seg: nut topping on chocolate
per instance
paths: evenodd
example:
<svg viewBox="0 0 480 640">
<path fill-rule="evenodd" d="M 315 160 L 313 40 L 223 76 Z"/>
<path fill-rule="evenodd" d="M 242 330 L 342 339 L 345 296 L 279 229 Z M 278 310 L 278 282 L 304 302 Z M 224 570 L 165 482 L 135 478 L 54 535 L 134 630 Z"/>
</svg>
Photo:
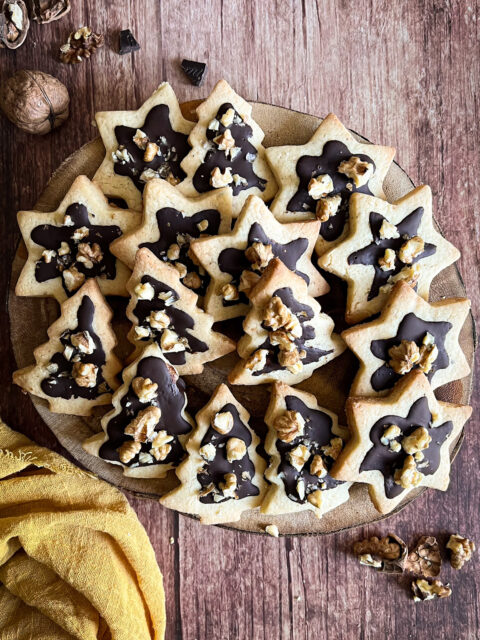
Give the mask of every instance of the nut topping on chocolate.
<svg viewBox="0 0 480 640">
<path fill-rule="evenodd" d="M 394 250 L 388 247 L 385 251 L 383 256 L 378 259 L 378 264 L 383 271 L 389 271 L 395 269 L 395 263 L 396 255 Z"/>
<path fill-rule="evenodd" d="M 147 282 L 143 283 L 136 284 L 134 291 L 137 296 L 139 300 L 152 300 L 155 294 L 155 290 L 151 284 Z"/>
<path fill-rule="evenodd" d="M 317 203 L 315 212 L 317 219 L 321 221 L 322 223 L 328 221 L 332 217 L 336 215 L 340 206 L 342 199 L 340 195 L 334 195 L 336 196 L 326 197 L 320 198 Z"/>
<path fill-rule="evenodd" d="M 134 441 L 127 441 L 121 445 L 121 446 L 118 450 L 119 458 L 122 463 L 126 464 L 132 460 L 141 450 L 141 443 Z"/>
<path fill-rule="evenodd" d="M 297 437 L 304 434 L 305 422 L 301 414 L 296 411 L 286 410 L 276 418 L 274 425 L 275 431 L 276 429 L 278 439 L 286 443 L 290 443 Z"/>
<path fill-rule="evenodd" d="M 144 378 L 139 376 L 133 379 L 132 384 L 132 388 L 134 392 L 142 403 L 150 402 L 156 397 L 158 388 L 158 384 L 153 382 L 150 378 Z"/>
<path fill-rule="evenodd" d="M 224 481 L 219 483 L 219 488 L 223 493 L 224 497 L 235 497 L 235 493 L 237 488 L 237 479 L 235 473 L 228 473 L 224 475 Z"/>
<path fill-rule="evenodd" d="M 440 572 L 442 562 L 438 543 L 435 537 L 431 536 L 422 536 L 419 540 L 408 556 L 405 566 L 406 570 L 419 576 L 431 578 L 437 576 Z"/>
<path fill-rule="evenodd" d="M 245 368 L 253 372 L 260 371 L 265 367 L 266 363 L 266 358 L 269 353 L 267 349 L 258 349 L 248 358 L 245 364 Z"/>
<path fill-rule="evenodd" d="M 85 279 L 85 275 L 79 271 L 74 265 L 68 269 L 66 269 L 62 272 L 62 276 L 67 290 L 71 292 L 76 290 L 84 283 Z"/>
<path fill-rule="evenodd" d="M 409 372 L 417 364 L 420 359 L 420 352 L 418 346 L 414 341 L 402 340 L 399 345 L 391 347 L 388 352 L 390 357 L 389 364 L 392 369 L 399 375 L 403 375 Z"/>
<path fill-rule="evenodd" d="M 260 278 L 260 275 L 248 270 L 244 270 L 241 274 L 238 290 L 241 292 L 245 292 L 247 295 L 256 284 Z"/>
<path fill-rule="evenodd" d="M 91 363 L 75 362 L 72 369 L 72 375 L 74 379 L 76 384 L 81 387 L 92 388 L 96 386 L 98 367 Z"/>
<path fill-rule="evenodd" d="M 227 167 L 222 174 L 220 167 L 216 167 L 211 171 L 211 176 L 210 183 L 213 188 L 221 188 L 228 185 L 232 183 L 233 178 L 230 167 Z"/>
<path fill-rule="evenodd" d="M 227 152 L 235 146 L 235 141 L 231 133 L 230 129 L 226 129 L 223 133 L 213 139 L 213 142 L 217 145 L 219 150 L 223 150 Z"/>
<path fill-rule="evenodd" d="M 72 345 L 78 349 L 81 353 L 88 354 L 92 354 L 95 349 L 95 344 L 89 332 L 87 331 L 83 331 L 71 335 L 70 341 Z"/>
<path fill-rule="evenodd" d="M 448 584 L 445 585 L 438 580 L 429 581 L 425 579 L 418 579 L 412 582 L 412 588 L 414 601 L 417 602 L 439 598 L 449 597 L 451 595 L 452 591 Z"/>
<path fill-rule="evenodd" d="M 148 317 L 148 322 L 151 327 L 156 330 L 162 330 L 167 328 L 170 324 L 170 318 L 167 313 L 162 310 L 155 310 L 157 311 L 152 311 Z"/>
<path fill-rule="evenodd" d="M 407 455 L 402 468 L 395 470 L 394 477 L 394 482 L 399 485 L 404 489 L 411 489 L 419 485 L 422 481 L 424 477 L 422 473 L 417 470 L 415 459 L 412 455 Z"/>
<path fill-rule="evenodd" d="M 384 219 L 382 223 L 379 231 L 379 235 L 380 239 L 396 239 L 400 237 L 399 233 L 396 226 L 389 222 L 388 220 Z"/>
<path fill-rule="evenodd" d="M 98 243 L 94 243 L 91 245 L 88 243 L 78 243 L 78 249 L 76 258 L 77 262 L 83 263 L 87 269 L 92 269 L 94 265 L 100 263 L 103 258 L 103 253 Z"/>
<path fill-rule="evenodd" d="M 410 435 L 403 438 L 401 442 L 402 447 L 404 451 L 408 454 L 414 454 L 428 448 L 429 445 L 432 439 L 425 427 L 419 427 L 414 431 Z"/>
<path fill-rule="evenodd" d="M 169 443 L 174 440 L 173 436 L 169 435 L 166 430 L 160 430 L 156 435 L 152 442 L 152 447 L 150 453 L 154 456 L 157 461 L 164 461 L 170 452 L 172 447 Z"/>
<path fill-rule="evenodd" d="M 453 568 L 458 570 L 462 568 L 464 564 L 470 560 L 475 550 L 475 543 L 471 540 L 458 534 L 452 534 L 449 539 L 446 546 L 450 553 L 450 561 Z"/>
<path fill-rule="evenodd" d="M 423 239 L 418 236 L 414 236 L 405 242 L 400 248 L 398 254 L 399 259 L 405 264 L 412 264 L 413 260 L 424 251 L 425 245 Z"/>
<path fill-rule="evenodd" d="M 246 258 L 250 261 L 254 270 L 260 270 L 265 269 L 274 257 L 272 250 L 272 246 L 269 244 L 264 244 L 260 242 L 254 242 L 251 246 L 246 249 L 245 254 Z"/>
<path fill-rule="evenodd" d="M 338 167 L 338 172 L 343 174 L 352 179 L 356 187 L 364 186 L 369 181 L 373 174 L 374 168 L 371 163 L 363 161 L 358 156 L 351 156 L 348 160 L 344 160 Z"/>
<path fill-rule="evenodd" d="M 308 192 L 309 196 L 315 200 L 318 200 L 328 195 L 334 188 L 333 182 L 331 177 L 327 174 L 323 174 L 313 178 L 309 181 L 308 188 Z"/>
<path fill-rule="evenodd" d="M 354 543 L 353 552 L 361 564 L 373 567 L 377 569 L 381 572 L 390 573 L 403 573 L 408 551 L 407 546 L 404 541 L 394 534 L 390 533 L 386 536 L 381 538 L 374 536 L 370 538 Z"/>
<path fill-rule="evenodd" d="M 148 163 L 152 161 L 158 153 L 160 149 L 158 145 L 157 144 L 152 142 L 148 142 L 146 145 L 144 154 L 143 159 L 145 163 Z"/>
<path fill-rule="evenodd" d="M 337 436 L 331 439 L 329 445 L 324 445 L 321 449 L 325 456 L 327 456 L 335 460 L 337 459 L 343 447 L 343 439 Z"/>
<path fill-rule="evenodd" d="M 149 440 L 154 431 L 155 427 L 159 422 L 161 415 L 161 411 L 158 407 L 150 406 L 139 412 L 135 418 L 129 423 L 125 429 L 125 435 L 133 435 L 135 442 L 145 442 Z"/>
<path fill-rule="evenodd" d="M 233 285 L 229 283 L 222 286 L 221 293 L 223 297 L 224 300 L 229 301 L 237 300 L 239 296 L 239 293 L 237 288 Z"/>
<path fill-rule="evenodd" d="M 322 505 L 323 497 L 322 492 L 319 488 L 307 495 L 307 501 L 311 504 L 318 509 L 320 509 Z"/>
<path fill-rule="evenodd" d="M 230 432 L 233 427 L 234 421 L 232 414 L 227 411 L 226 412 L 216 413 L 213 418 L 212 423 L 212 427 L 220 434 L 224 435 Z"/>
<path fill-rule="evenodd" d="M 199 452 L 200 456 L 206 461 L 210 461 L 214 460 L 216 454 L 216 450 L 214 445 L 211 442 L 200 447 Z"/>
<path fill-rule="evenodd" d="M 322 478 L 326 476 L 328 472 L 323 459 L 319 454 L 315 454 L 310 465 L 310 473 L 320 478 Z"/>
<path fill-rule="evenodd" d="M 292 467 L 294 467 L 297 471 L 301 471 L 308 460 L 310 456 L 310 452 L 307 446 L 301 444 L 292 449 L 287 453 L 287 457 Z"/>
<path fill-rule="evenodd" d="M 232 437 L 227 441 L 226 446 L 227 462 L 231 463 L 235 461 L 243 459 L 247 452 L 246 445 L 244 441 L 236 437 Z"/>
</svg>

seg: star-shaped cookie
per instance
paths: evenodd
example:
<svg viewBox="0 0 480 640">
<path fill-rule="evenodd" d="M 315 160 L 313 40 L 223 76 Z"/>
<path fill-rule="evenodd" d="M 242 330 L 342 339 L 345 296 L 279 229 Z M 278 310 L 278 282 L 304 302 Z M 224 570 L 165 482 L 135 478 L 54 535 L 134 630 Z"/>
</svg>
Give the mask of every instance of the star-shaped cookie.
<svg viewBox="0 0 480 640">
<path fill-rule="evenodd" d="M 243 323 L 244 334 L 237 345 L 238 353 L 242 359 L 229 374 L 228 379 L 231 384 L 255 385 L 279 381 L 289 384 L 296 384 L 310 377 L 314 371 L 342 353 L 346 347 L 339 335 L 333 333 L 334 324 L 332 319 L 324 313 L 316 300 L 308 294 L 306 281 L 291 271 L 276 257 L 270 263 L 262 276 L 250 293 L 251 309 Z"/>
<path fill-rule="evenodd" d="M 159 500 L 164 506 L 198 516 L 203 524 L 215 524 L 238 521 L 244 511 L 257 508 L 262 502 L 267 486 L 263 476 L 266 464 L 256 451 L 260 441 L 249 425 L 250 414 L 236 399 L 224 383 L 217 387 L 208 403 L 196 415 L 196 429 L 188 440 L 186 446 L 188 456 L 175 471 L 182 484 Z"/>
<path fill-rule="evenodd" d="M 330 472 L 333 477 L 339 480 L 368 483 L 370 496 L 376 508 L 382 513 L 389 513 L 417 487 L 430 487 L 445 491 L 449 487 L 450 453 L 472 411 L 471 407 L 437 401 L 425 374 L 415 371 L 398 382 L 390 394 L 384 398 L 349 397 L 346 408 L 351 437 Z"/>
<path fill-rule="evenodd" d="M 113 390 L 119 386 L 116 377 L 122 365 L 113 352 L 117 341 L 111 325 L 112 312 L 94 279 L 89 279 L 73 296 L 62 303 L 59 317 L 47 330 L 49 340 L 34 350 L 35 364 L 14 372 L 12 380 L 26 391 L 47 401 L 51 412 L 75 415 L 88 416 L 95 406 L 110 404 Z"/>
<path fill-rule="evenodd" d="M 235 350 L 236 344 L 224 335 L 212 330 L 213 318 L 208 314 L 196 306 L 198 297 L 194 292 L 182 285 L 178 270 L 156 258 L 148 249 L 142 248 L 137 252 L 133 274 L 126 286 L 131 296 L 126 312 L 133 325 L 127 337 L 137 348 L 135 355 L 147 344 L 153 342 L 158 344 L 169 363 L 175 366 L 180 375 L 200 374 L 203 370 L 203 365 Z"/>
<path fill-rule="evenodd" d="M 471 371 L 459 343 L 459 335 L 470 308 L 470 300 L 462 298 L 444 299 L 430 304 L 413 291 L 411 287 L 402 281 L 395 285 L 379 318 L 368 323 L 356 326 L 346 330 L 342 334 L 343 339 L 360 360 L 360 368 L 352 384 L 351 395 L 385 395 L 401 377 L 413 369 L 419 369 L 427 375 L 433 389 L 452 381 L 462 378 Z"/>
<path fill-rule="evenodd" d="M 296 223 L 284 224 L 278 222 L 260 198 L 250 195 L 235 225 L 233 231 L 213 237 L 196 240 L 191 243 L 190 251 L 195 260 L 210 274 L 211 280 L 205 298 L 205 309 L 218 321 L 245 315 L 248 311 L 248 293 L 272 259 L 278 258 L 290 269 L 294 271 L 308 284 L 309 293 L 313 296 L 321 296 L 329 290 L 329 286 L 311 261 L 312 254 L 320 223 L 314 220 Z"/>
<path fill-rule="evenodd" d="M 108 111 L 96 113 L 95 117 L 106 151 L 105 158 L 94 176 L 94 180 L 108 197 L 123 199 L 131 209 L 141 210 L 143 189 L 150 179 L 157 178 L 164 179 L 175 185 L 185 179 L 185 174 L 179 165 L 189 151 L 188 136 L 194 125 L 183 117 L 174 90 L 164 81 L 137 111 Z"/>
<path fill-rule="evenodd" d="M 209 281 L 209 275 L 194 262 L 189 255 L 190 244 L 193 239 L 227 233 L 231 230 L 232 210 L 232 197 L 230 188 L 221 189 L 193 198 L 187 198 L 177 189 L 163 180 L 154 179 L 147 184 L 144 193 L 142 223 L 132 231 L 118 239 L 111 247 L 112 253 L 133 270 L 137 250 L 142 247 L 149 249 L 156 257 L 175 266 L 179 271 L 183 284 L 199 295 L 204 295 Z"/>
<path fill-rule="evenodd" d="M 198 122 L 194 127 L 188 140 L 192 148 L 181 164 L 182 169 L 186 172 L 187 178 L 179 185 L 179 189 L 187 195 L 192 196 L 226 186 L 231 186 L 233 193 L 233 206 L 234 216 L 238 215 L 249 195 L 256 195 L 268 203 L 277 191 L 276 181 L 265 159 L 265 150 L 261 143 L 265 134 L 251 116 L 252 107 L 232 89 L 224 79 L 217 83 L 209 97 L 197 107 Z"/>
<path fill-rule="evenodd" d="M 264 475 L 271 484 L 262 504 L 261 511 L 267 514 L 277 514 L 293 513 L 310 509 L 318 518 L 348 500 L 351 483 L 338 481 L 330 476 L 329 470 L 340 453 L 349 434 L 347 429 L 338 425 L 338 418 L 334 413 L 318 405 L 315 396 L 282 383 L 275 383 L 272 387 L 271 399 L 265 417 L 269 430 L 266 438 L 265 449 L 270 458 L 270 464 Z"/>
<path fill-rule="evenodd" d="M 322 255 L 318 262 L 321 267 L 347 281 L 348 285 L 346 321 L 352 325 L 380 311 L 396 281 L 405 280 L 415 287 L 420 296 L 427 300 L 432 279 L 441 271 L 460 257 L 460 252 L 434 229 L 432 215 L 432 195 L 429 186 L 420 186 L 392 204 L 364 194 L 353 194 L 350 200 L 349 227 L 348 236 L 335 247 Z"/>
<path fill-rule="evenodd" d="M 17 282 L 15 293 L 20 296 L 51 296 L 61 303 L 76 292 L 88 278 L 96 278 L 103 294 L 126 296 L 126 283 L 131 271 L 110 252 L 110 245 L 114 240 L 137 226 L 140 222 L 140 213 L 109 205 L 101 190 L 85 176 L 78 176 L 55 212 L 23 211 L 18 212 L 18 223 L 28 251 L 28 257 Z"/>
<path fill-rule="evenodd" d="M 271 206 L 272 211 L 277 219 L 283 222 L 308 219 L 316 216 L 322 223 L 315 251 L 320 255 L 344 237 L 348 215 L 348 202 L 352 193 L 360 192 L 384 198 L 382 185 L 395 153 L 393 148 L 358 142 L 333 113 L 329 114 L 322 122 L 310 140 L 304 145 L 269 147 L 265 153 L 279 186 L 279 190 Z"/>
</svg>

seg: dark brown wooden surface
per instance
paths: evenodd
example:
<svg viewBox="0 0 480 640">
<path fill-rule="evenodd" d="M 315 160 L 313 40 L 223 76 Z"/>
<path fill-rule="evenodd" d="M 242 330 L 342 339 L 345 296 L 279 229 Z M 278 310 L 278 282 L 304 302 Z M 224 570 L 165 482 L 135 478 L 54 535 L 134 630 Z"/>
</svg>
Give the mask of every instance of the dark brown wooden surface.
<svg viewBox="0 0 480 640">
<path fill-rule="evenodd" d="M 447 236 L 463 251 L 459 266 L 477 317 L 479 312 L 480 160 L 478 137 L 480 62 L 478 2 L 425 0 L 421 2 L 277 0 L 72 0 L 72 13 L 59 22 L 44 26 L 33 25 L 24 46 L 16 52 L 0 51 L 1 79 L 21 68 L 39 69 L 57 75 L 69 88 L 72 99 L 71 117 L 61 129 L 41 139 L 22 133 L 2 119 L 0 133 L 1 273 L 0 412 L 7 423 L 45 445 L 63 451 L 24 395 L 9 382 L 15 364 L 10 347 L 6 301 L 7 280 L 18 237 L 14 211 L 32 206 L 54 169 L 75 149 L 97 134 L 91 122 L 96 109 L 136 108 L 163 79 L 171 82 L 180 100 L 203 97 L 222 75 L 247 99 L 260 100 L 320 115 L 333 111 L 349 126 L 375 141 L 397 147 L 397 159 L 417 184 L 428 183 L 433 189 L 436 215 Z M 393 530 L 410 543 L 425 532 L 445 540 L 448 533 L 458 531 L 480 541 L 479 419 L 474 411 L 464 445 L 453 467 L 450 489 L 445 494 L 431 491 L 386 523 L 328 538 L 273 539 L 204 527 L 190 519 L 169 512 L 152 502 L 130 499 L 152 542 L 165 579 L 169 640 L 283 640 L 422 639 L 474 640 L 480 633 L 478 559 L 457 573 L 446 564 L 441 575 L 452 583 L 453 595 L 449 600 L 415 605 L 410 598 L 407 579 L 380 575 L 356 564 L 349 552 L 354 539 Z M 85 23 L 106 35 L 106 46 L 89 61 L 69 67 L 57 62 L 57 52 L 70 30 Z M 190 86 L 178 66 L 183 57 L 209 61 L 207 85 L 200 89 Z M 116 55 L 118 30 L 130 27 L 143 47 L 134 57 Z M 472 402 L 478 409 L 479 388 L 476 382 Z"/>
</svg>

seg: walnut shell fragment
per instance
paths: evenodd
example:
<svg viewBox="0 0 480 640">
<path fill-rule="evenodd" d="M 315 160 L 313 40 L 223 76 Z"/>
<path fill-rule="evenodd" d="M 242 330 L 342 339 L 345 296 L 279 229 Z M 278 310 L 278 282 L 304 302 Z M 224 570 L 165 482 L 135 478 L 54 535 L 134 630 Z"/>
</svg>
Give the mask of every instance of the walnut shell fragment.
<svg viewBox="0 0 480 640">
<path fill-rule="evenodd" d="M 446 546 L 450 554 L 450 561 L 453 568 L 458 570 L 462 568 L 465 563 L 470 560 L 475 550 L 475 543 L 471 540 L 458 534 L 452 534 L 449 539 Z"/>
<path fill-rule="evenodd" d="M 435 537 L 431 536 L 422 536 L 409 554 L 405 566 L 406 570 L 416 575 L 424 577 L 436 577 L 440 572 L 442 562 L 438 543 Z"/>
<path fill-rule="evenodd" d="M 70 12 L 71 7 L 70 0 L 26 0 L 28 7 L 31 19 L 41 24 L 45 24 L 60 19 Z"/>
<path fill-rule="evenodd" d="M 21 46 L 25 40 L 30 26 L 27 7 L 24 0 L 4 0 L 1 5 L 0 22 L 0 48 L 4 48 L 15 49 Z"/>
<path fill-rule="evenodd" d="M 68 91 L 64 85 L 54 77 L 41 71 L 22 70 L 17 72 L 3 83 L 0 89 L 0 107 L 11 122 L 24 131 L 42 136 L 62 124 L 67 118 L 69 114 L 69 104 L 70 100 Z"/>
<path fill-rule="evenodd" d="M 353 548 L 353 552 L 358 558 L 360 563 L 366 566 L 370 566 L 376 569 L 380 572 L 389 573 L 403 573 L 405 562 L 407 557 L 408 549 L 404 541 L 394 534 L 390 533 L 383 538 L 373 537 L 354 543 Z"/>
<path fill-rule="evenodd" d="M 451 595 L 452 591 L 449 584 L 444 585 L 443 583 L 438 580 L 431 581 L 421 578 L 413 581 L 411 587 L 412 588 L 414 601 L 417 602 L 448 597 Z"/>
</svg>

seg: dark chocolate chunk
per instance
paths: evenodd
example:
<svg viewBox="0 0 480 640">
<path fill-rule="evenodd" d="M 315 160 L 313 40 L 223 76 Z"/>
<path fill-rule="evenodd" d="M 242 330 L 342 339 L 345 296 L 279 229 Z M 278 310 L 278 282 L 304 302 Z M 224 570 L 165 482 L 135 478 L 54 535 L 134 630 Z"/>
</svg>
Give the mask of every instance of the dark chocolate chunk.
<svg viewBox="0 0 480 640">
<path fill-rule="evenodd" d="M 205 80 L 207 69 L 207 64 L 205 63 L 199 62 L 183 59 L 181 63 L 181 67 L 194 86 L 201 86 Z"/>
<path fill-rule="evenodd" d="M 140 49 L 140 46 L 129 29 L 120 31 L 119 37 L 119 49 L 118 53 L 121 55 L 131 53 Z"/>
</svg>

